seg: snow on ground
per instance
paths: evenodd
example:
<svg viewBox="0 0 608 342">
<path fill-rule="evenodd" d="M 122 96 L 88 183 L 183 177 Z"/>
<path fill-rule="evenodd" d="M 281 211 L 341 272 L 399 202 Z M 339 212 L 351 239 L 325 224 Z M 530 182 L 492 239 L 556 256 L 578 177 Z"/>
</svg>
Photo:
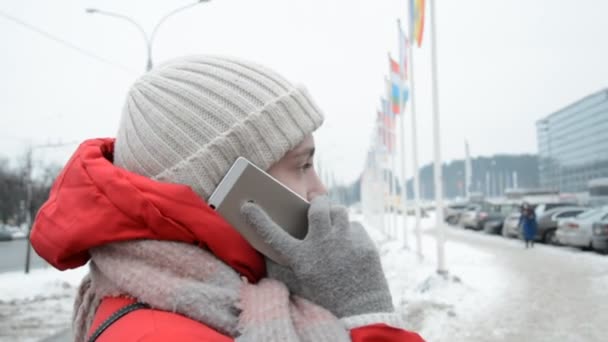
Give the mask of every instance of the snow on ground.
<svg viewBox="0 0 608 342">
<path fill-rule="evenodd" d="M 37 341 L 61 331 L 69 327 L 71 321 L 72 307 L 77 287 L 86 272 L 86 266 L 78 269 L 61 272 L 51 268 L 37 269 L 32 270 L 28 275 L 22 272 L 12 272 L 0 273 L 0 341 Z"/>
<path fill-rule="evenodd" d="M 603 327 L 608 320 L 608 257 L 572 248 L 538 245 L 533 249 L 526 250 L 521 241 L 469 231 L 447 226 L 445 251 L 447 266 L 450 276 L 444 279 L 434 273 L 436 265 L 436 250 L 434 222 L 433 218 L 423 219 L 422 251 L 425 258 L 418 260 L 414 251 L 401 249 L 402 243 L 386 237 L 370 224 L 366 225 L 370 233 L 378 243 L 383 257 L 382 261 L 397 307 L 408 313 L 413 330 L 419 331 L 427 341 L 465 341 L 469 342 L 504 341 L 608 341 L 608 331 Z M 410 233 L 409 246 L 415 246 L 414 239 Z M 409 219 L 409 226 L 413 226 L 413 219 Z"/>
<path fill-rule="evenodd" d="M 433 217 L 422 219 L 422 258 L 417 256 L 412 229 L 414 218 L 407 219 L 410 229 L 408 248 L 403 248 L 403 236 L 389 237 L 379 228 L 365 222 L 362 216 L 353 215 L 353 219 L 363 222 L 372 238 L 377 244 L 396 307 L 405 314 L 412 330 L 419 332 L 428 342 L 458 341 L 477 342 L 500 341 L 546 341 L 591 342 L 608 341 L 608 334 L 602 326 L 608 321 L 608 257 L 569 248 L 538 245 L 533 249 L 525 251 L 522 242 L 451 227 L 447 228 L 446 257 L 449 276 L 441 276 L 436 273 L 436 248 Z M 0 273 L 0 341 L 38 341 L 69 327 L 75 291 L 87 268 L 83 267 L 76 270 L 61 272 L 51 269 L 34 270 L 27 276 L 18 272 Z"/>
<path fill-rule="evenodd" d="M 419 332 L 428 341 L 440 341 L 444 338 L 451 340 L 449 329 L 458 330 L 458 326 L 452 323 L 462 319 L 458 316 L 471 317 L 480 314 L 479 305 L 466 300 L 471 297 L 479 295 L 477 290 L 466 284 L 456 275 L 441 276 L 436 273 L 436 260 L 435 256 L 436 246 L 434 239 L 426 235 L 422 235 L 422 251 L 423 257 L 418 257 L 414 236 L 410 233 L 408 240 L 408 248 L 404 248 L 403 236 L 389 238 L 378 229 L 369 224 L 365 224 L 369 234 L 377 243 L 382 259 L 383 266 L 397 310 L 405 313 L 411 325 L 409 329 Z M 484 253 L 480 253 L 463 245 L 450 247 L 451 257 L 456 253 L 473 267 L 477 264 L 492 257 Z M 421 224 L 424 232 L 434 225 L 434 218 L 423 218 Z M 411 228 L 414 223 L 413 217 L 408 219 Z M 360 220 L 365 223 L 362 217 L 352 217 Z M 399 226 L 403 224 L 399 216 Z"/>
</svg>

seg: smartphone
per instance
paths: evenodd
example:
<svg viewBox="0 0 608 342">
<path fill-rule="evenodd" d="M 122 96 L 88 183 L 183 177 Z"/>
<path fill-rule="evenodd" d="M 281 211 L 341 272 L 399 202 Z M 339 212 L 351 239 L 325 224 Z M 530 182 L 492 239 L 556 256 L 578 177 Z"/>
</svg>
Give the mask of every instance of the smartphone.
<svg viewBox="0 0 608 342">
<path fill-rule="evenodd" d="M 278 226 L 297 239 L 303 239 L 308 231 L 308 211 L 310 206 L 309 202 L 249 161 L 243 157 L 239 157 L 232 166 L 212 194 L 207 203 L 226 220 L 258 251 L 279 264 L 285 265 L 286 261 L 269 246 L 264 241 L 245 221 L 240 212 L 241 206 L 247 202 L 254 202 L 262 208 Z"/>
</svg>

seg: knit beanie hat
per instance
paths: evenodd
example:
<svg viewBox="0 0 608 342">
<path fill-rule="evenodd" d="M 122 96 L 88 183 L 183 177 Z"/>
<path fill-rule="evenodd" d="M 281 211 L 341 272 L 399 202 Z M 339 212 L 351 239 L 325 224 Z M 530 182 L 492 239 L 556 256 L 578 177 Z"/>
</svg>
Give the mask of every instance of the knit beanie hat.
<svg viewBox="0 0 608 342">
<path fill-rule="evenodd" d="M 168 62 L 145 74 L 135 82 L 128 93 L 115 143 L 114 165 L 159 181 L 188 185 L 206 201 L 239 155 L 246 158 L 262 169 L 267 170 L 322 124 L 323 115 L 304 88 L 292 84 L 276 73 L 262 66 L 237 59 L 209 56 L 189 56 Z"/>
</svg>

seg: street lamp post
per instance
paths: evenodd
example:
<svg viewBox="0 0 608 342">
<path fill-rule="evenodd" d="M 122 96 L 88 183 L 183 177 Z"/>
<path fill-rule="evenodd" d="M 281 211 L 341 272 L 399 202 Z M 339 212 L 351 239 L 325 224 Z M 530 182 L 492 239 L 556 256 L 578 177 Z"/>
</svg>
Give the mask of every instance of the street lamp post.
<svg viewBox="0 0 608 342">
<path fill-rule="evenodd" d="M 167 19 L 177 13 L 185 10 L 205 2 L 208 2 L 212 0 L 197 0 L 199 1 L 178 8 L 172 11 L 161 18 L 158 22 L 153 29 L 151 34 L 149 36 L 141 25 L 131 18 L 124 15 L 112 12 L 102 10 L 94 8 L 87 8 L 84 12 L 91 14 L 98 14 L 120 19 L 124 20 L 132 24 L 139 30 L 143 37 L 146 45 L 147 55 L 147 62 L 146 69 L 147 71 L 151 70 L 153 66 L 152 53 L 152 48 L 154 39 L 159 28 Z"/>
</svg>

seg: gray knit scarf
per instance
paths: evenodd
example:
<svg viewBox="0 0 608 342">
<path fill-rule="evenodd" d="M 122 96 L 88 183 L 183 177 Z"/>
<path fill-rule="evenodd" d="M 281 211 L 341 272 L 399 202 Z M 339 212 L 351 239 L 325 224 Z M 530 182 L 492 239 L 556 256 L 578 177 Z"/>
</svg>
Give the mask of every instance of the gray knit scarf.
<svg viewBox="0 0 608 342">
<path fill-rule="evenodd" d="M 102 299 L 108 296 L 129 296 L 149 305 L 153 308 L 177 313 L 202 323 L 239 341 L 350 341 L 349 334 L 344 325 L 327 310 L 306 300 L 290 294 L 284 283 L 271 279 L 264 279 L 257 284 L 250 284 L 230 267 L 208 252 L 196 246 L 181 243 L 143 240 L 108 244 L 91 250 L 90 271 L 81 284 L 75 303 L 74 320 L 75 341 L 85 341 L 96 311 Z"/>
</svg>

